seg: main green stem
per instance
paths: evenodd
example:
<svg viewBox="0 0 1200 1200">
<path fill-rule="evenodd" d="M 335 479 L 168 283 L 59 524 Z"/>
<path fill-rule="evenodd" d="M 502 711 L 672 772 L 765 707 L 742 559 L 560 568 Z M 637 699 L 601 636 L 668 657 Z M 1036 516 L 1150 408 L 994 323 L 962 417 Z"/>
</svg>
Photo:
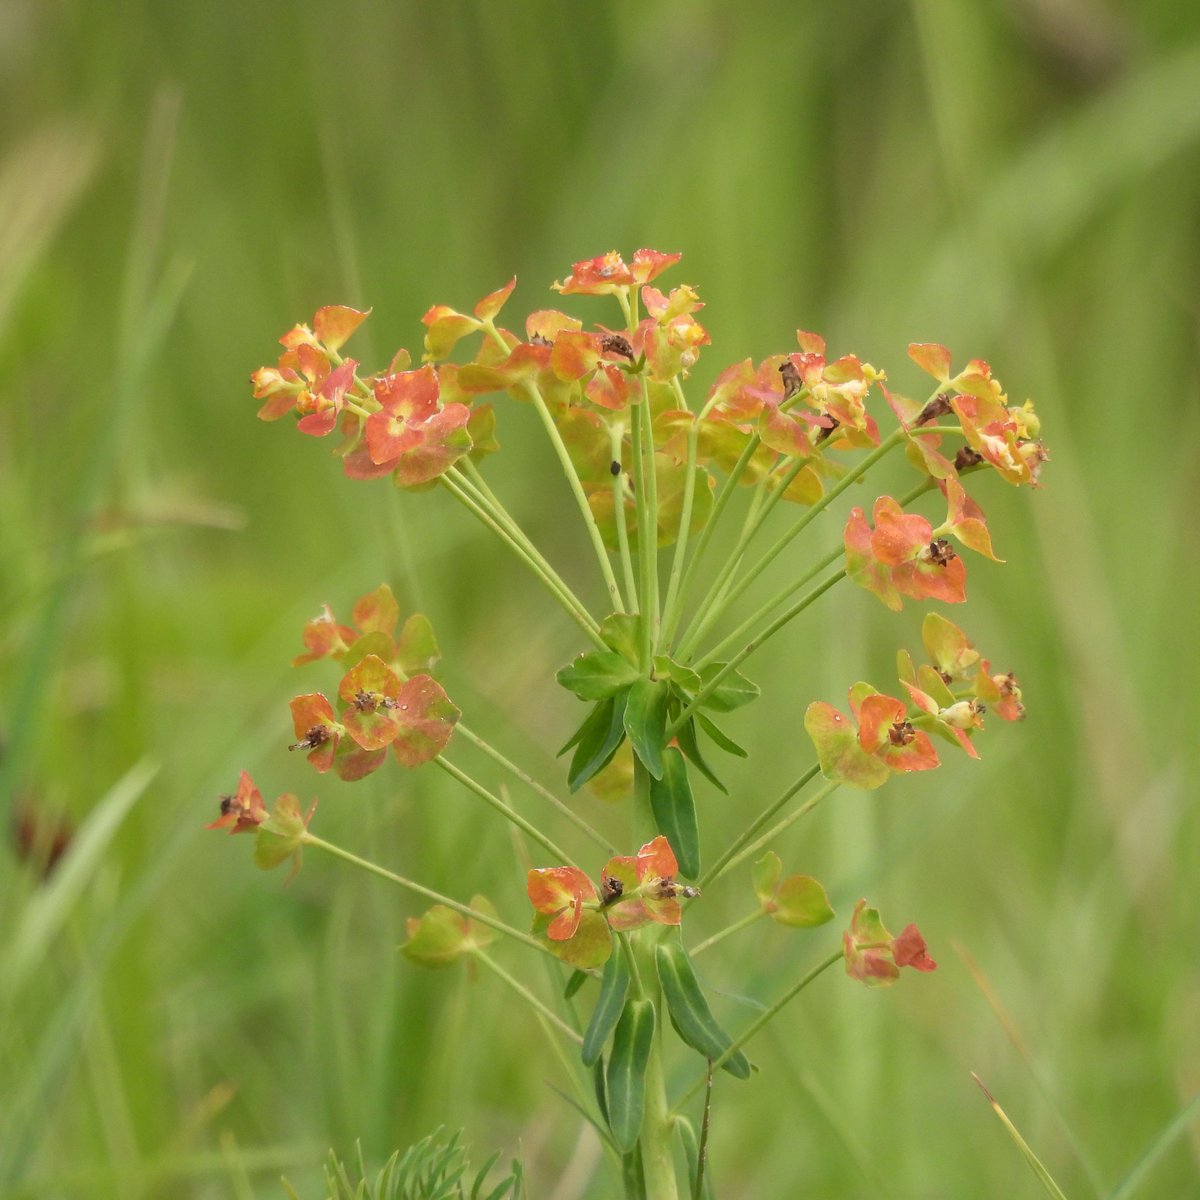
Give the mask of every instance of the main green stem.
<svg viewBox="0 0 1200 1200">
<path fill-rule="evenodd" d="M 645 1081 L 645 1105 L 639 1142 L 641 1151 L 645 1186 L 645 1200 L 679 1200 L 672 1150 L 674 1120 L 667 1097 L 663 1056 L 666 1016 L 654 958 L 654 942 L 635 937 L 633 941 L 637 966 L 636 985 L 643 995 L 653 1002 L 656 1018 L 654 1035 L 646 1066 Z"/>
</svg>

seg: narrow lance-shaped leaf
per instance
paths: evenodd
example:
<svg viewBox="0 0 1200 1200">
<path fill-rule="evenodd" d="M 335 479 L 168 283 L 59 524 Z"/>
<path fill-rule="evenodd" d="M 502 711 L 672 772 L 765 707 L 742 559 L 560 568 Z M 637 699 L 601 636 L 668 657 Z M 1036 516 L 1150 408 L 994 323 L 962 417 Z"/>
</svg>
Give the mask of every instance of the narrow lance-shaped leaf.
<svg viewBox="0 0 1200 1200">
<path fill-rule="evenodd" d="M 630 976 L 625 954 L 618 946 L 607 961 L 602 977 L 600 993 L 584 1036 L 581 1055 L 584 1065 L 591 1066 L 599 1060 L 604 1046 L 623 1012 L 630 985 Z"/>
<path fill-rule="evenodd" d="M 647 999 L 629 999 L 626 1004 L 614 1032 L 613 1045 L 606 1072 L 606 1093 L 609 1123 L 618 1151 L 628 1153 L 637 1142 L 643 1119 L 645 1099 L 645 1074 L 654 1036 L 655 1014 L 652 1002 Z"/>
<path fill-rule="evenodd" d="M 598 1057 L 593 1067 L 593 1085 L 598 1108 L 602 1117 L 607 1125 L 608 1117 L 607 1095 L 605 1075 L 606 1065 L 602 1057 Z"/>
<path fill-rule="evenodd" d="M 669 748 L 664 752 L 662 778 L 650 780 L 650 803 L 658 832 L 666 837 L 676 856 L 680 875 L 690 879 L 696 879 L 700 873 L 700 857 L 699 834 L 696 810 L 684 757 L 678 749 Z"/>
<path fill-rule="evenodd" d="M 679 943 L 664 943 L 656 947 L 656 959 L 659 977 L 672 1023 L 683 1041 L 711 1061 L 719 1058 L 732 1045 L 732 1040 L 715 1019 L 703 994 L 686 951 Z M 739 1049 L 722 1064 L 724 1070 L 741 1079 L 749 1078 L 751 1067 L 746 1057 Z"/>
<path fill-rule="evenodd" d="M 644 1167 L 640 1144 L 622 1156 L 621 1168 L 622 1174 L 623 1194 L 626 1200 L 647 1200 L 644 1172 Z"/>
<path fill-rule="evenodd" d="M 732 755 L 742 758 L 748 758 L 748 753 L 745 749 L 726 734 L 709 718 L 705 714 L 698 712 L 695 715 L 700 726 L 719 748 Z"/>
<path fill-rule="evenodd" d="M 627 696 L 622 694 L 598 702 L 594 711 L 581 728 L 568 773 L 568 787 L 573 794 L 608 763 L 625 738 L 624 717 Z"/>
<path fill-rule="evenodd" d="M 703 755 L 696 736 L 696 722 L 691 716 L 676 732 L 676 740 L 679 747 L 685 755 L 709 781 L 724 794 L 728 794 L 728 790 L 708 764 Z M 668 711 L 670 721 L 674 721 L 681 709 L 677 695 L 673 695 Z"/>
<path fill-rule="evenodd" d="M 661 779 L 663 772 L 663 744 L 665 740 L 666 714 L 670 686 L 665 682 L 643 678 L 636 681 L 629 690 L 628 699 L 623 716 L 624 727 L 638 757 L 654 779 Z"/>
<path fill-rule="evenodd" d="M 695 1130 L 690 1121 L 681 1116 L 676 1121 L 676 1127 L 687 1163 L 690 1191 L 688 1196 L 695 1197 L 696 1179 L 700 1172 L 700 1152 Z M 701 1185 L 700 1200 L 715 1200 L 710 1173 L 706 1172 L 703 1176 Z"/>
</svg>

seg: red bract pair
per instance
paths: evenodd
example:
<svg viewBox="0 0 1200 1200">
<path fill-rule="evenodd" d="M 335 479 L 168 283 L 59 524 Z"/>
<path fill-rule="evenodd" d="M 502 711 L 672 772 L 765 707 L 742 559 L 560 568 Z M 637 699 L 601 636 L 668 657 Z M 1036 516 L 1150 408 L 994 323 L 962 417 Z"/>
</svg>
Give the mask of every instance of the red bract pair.
<svg viewBox="0 0 1200 1200">
<path fill-rule="evenodd" d="M 862 899 L 855 906 L 850 927 L 843 935 L 843 950 L 847 975 L 869 986 L 884 986 L 894 983 L 899 977 L 901 967 L 909 966 L 920 972 L 932 972 L 938 966 L 928 954 L 926 943 L 915 924 L 909 925 L 894 939 L 883 924 L 877 909 L 867 907 L 866 899 Z"/>
<path fill-rule="evenodd" d="M 849 698 L 854 724 L 835 708 L 824 701 L 813 701 L 805 712 L 804 725 L 816 748 L 822 771 L 827 777 L 852 786 L 873 790 L 886 782 L 892 774 L 928 770 L 939 766 L 939 759 L 927 733 L 915 728 L 902 701 L 878 692 L 868 683 L 859 683 L 850 689 Z"/>
</svg>

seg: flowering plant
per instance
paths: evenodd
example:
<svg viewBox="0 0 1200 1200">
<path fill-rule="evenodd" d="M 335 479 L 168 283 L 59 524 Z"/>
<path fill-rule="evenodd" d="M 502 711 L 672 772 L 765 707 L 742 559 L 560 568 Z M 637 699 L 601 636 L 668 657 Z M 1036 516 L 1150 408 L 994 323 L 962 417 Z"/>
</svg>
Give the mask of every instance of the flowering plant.
<svg viewBox="0 0 1200 1200">
<path fill-rule="evenodd" d="M 628 1196 L 659 1200 L 712 1193 L 706 1142 L 714 1070 L 744 1079 L 757 1068 L 746 1052 L 753 1035 L 820 974 L 840 961 L 850 979 L 876 987 L 937 966 L 915 924 L 892 937 L 876 909 L 859 900 L 841 937 L 745 1028 L 729 1032 L 714 1014 L 694 958 L 763 917 L 795 930 L 817 929 L 835 918 L 823 885 L 806 874 L 786 874 L 774 846 L 788 827 L 841 786 L 876 789 L 896 774 L 938 768 L 940 742 L 975 757 L 986 711 L 1008 722 L 1025 715 L 1015 676 L 995 674 L 964 632 L 936 610 L 924 619 L 924 663 L 902 650 L 890 692 L 861 681 L 849 686 L 848 715 L 821 698 L 810 702 L 802 720 L 816 755 L 706 866 L 698 780 L 724 793 L 719 757 L 747 755 L 722 722 L 760 694 L 741 669 L 749 657 L 846 578 L 898 611 L 906 599 L 959 605 L 967 599 L 967 551 L 995 559 L 985 515 L 964 481 L 987 474 L 1035 487 L 1045 454 L 1032 404 L 1011 405 L 987 363 L 973 359 L 956 372 L 944 346 L 914 343 L 908 356 L 935 381 L 931 395 L 914 401 L 889 388 L 886 373 L 852 355 L 831 358 L 821 336 L 800 330 L 795 349 L 723 369 L 699 404 L 684 389 L 711 338 L 695 316 L 703 306 L 690 285 L 662 292 L 654 283 L 681 256 L 639 249 L 627 263 L 616 251 L 575 264 L 556 292 L 610 298 L 620 322 L 592 327 L 558 309 L 537 309 L 516 329 L 501 322 L 515 278 L 464 312 L 440 304 L 427 311 L 421 364 L 402 348 L 374 374 L 341 351 L 368 312 L 330 305 L 284 335 L 279 361 L 252 374 L 262 420 L 292 418 L 302 435 L 331 438 L 349 480 L 390 480 L 401 491 L 441 487 L 506 545 L 576 627 L 584 648 L 555 678 L 584 710 L 564 747 L 566 795 L 544 786 L 473 731 L 434 674 L 441 654 L 430 622 L 420 614 L 405 618 L 387 583 L 360 597 L 346 625 L 327 606 L 304 628 L 298 665 L 333 662 L 341 676 L 332 692 L 305 691 L 290 702 L 295 741 L 315 770 L 351 783 L 381 768 L 390 754 L 405 769 L 434 764 L 522 832 L 540 862 L 526 873 L 530 913 L 503 915 L 482 895 L 464 903 L 320 839 L 291 794 L 269 808 L 247 773 L 213 825 L 257 836 L 256 862 L 270 868 L 315 847 L 385 878 L 435 906 L 410 920 L 407 958 L 440 968 L 462 960 L 492 969 L 579 1052 L 580 1066 L 594 1075 L 594 1122 Z M 487 483 L 486 458 L 498 450 L 496 396 L 531 406 L 564 473 L 597 569 L 600 603 L 579 597 Z M 737 619 L 734 607 L 822 513 L 899 448 L 918 476 L 910 493 L 848 508 L 841 543 L 794 565 L 785 585 Z M 495 767 L 596 846 L 597 854 L 578 862 L 489 783 L 472 777 L 452 761 L 457 739 L 483 750 Z M 688 937 L 690 911 L 749 862 L 746 917 L 701 943 Z M 500 934 L 520 952 L 546 955 L 563 964 L 561 996 L 545 998 L 491 957 Z M 626 854 L 584 818 L 569 798 L 585 786 L 630 804 Z M 665 1056 L 698 1054 L 696 1083 L 679 1095 L 668 1095 Z M 740 507 L 742 523 L 722 561 L 712 535 Z M 774 512 L 795 511 L 773 543 L 751 557 Z M 685 1182 L 674 1159 L 675 1142 L 684 1150 Z M 895 422 L 885 435 L 872 409 Z"/>
</svg>

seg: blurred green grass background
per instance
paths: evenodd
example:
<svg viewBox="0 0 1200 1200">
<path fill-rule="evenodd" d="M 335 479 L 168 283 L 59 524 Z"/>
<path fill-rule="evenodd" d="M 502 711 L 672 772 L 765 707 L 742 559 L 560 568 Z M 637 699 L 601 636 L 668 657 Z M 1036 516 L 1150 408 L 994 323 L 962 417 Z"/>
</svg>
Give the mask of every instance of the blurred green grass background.
<svg viewBox="0 0 1200 1200">
<path fill-rule="evenodd" d="M 330 301 L 375 308 L 354 347 L 370 363 L 420 341 L 419 315 L 433 302 L 467 305 L 518 271 L 515 312 L 544 306 L 573 259 L 645 245 L 685 254 L 669 281 L 699 285 L 713 342 L 694 375 L 694 395 L 727 363 L 788 348 L 799 325 L 887 369 L 903 391 L 920 389 L 904 345 L 930 339 L 992 362 L 1014 400 L 1035 396 L 1053 456 L 1038 494 L 980 488 L 1005 567 L 974 561 L 964 627 L 1026 686 L 1026 725 L 988 729 L 983 758 L 869 795 L 841 794 L 781 840 L 786 865 L 825 879 L 842 914 L 867 893 L 895 926 L 919 920 L 942 969 L 881 994 L 823 977 L 750 1049 L 766 1070 L 717 1092 L 712 1157 L 722 1197 L 1035 1197 L 1039 1189 L 969 1078 L 977 1070 L 1071 1197 L 1109 1195 L 1200 1089 L 1200 960 L 1193 891 L 1200 867 L 1196 797 L 1200 232 L 1200 7 L 1175 0 L 940 0 L 935 4 L 636 3 L 238 4 L 5 0 L 0 16 L 0 712 L 5 738 L 0 805 L 65 813 L 85 830 L 48 888 L 6 850 L 0 868 L 0 1194 L 8 1198 L 273 1197 L 280 1172 L 311 1197 L 327 1147 L 378 1161 L 439 1125 L 462 1126 L 476 1151 L 522 1152 L 537 1199 L 611 1196 L 592 1137 L 545 1083 L 567 1081 L 515 1000 L 493 979 L 417 972 L 395 954 L 412 902 L 314 855 L 291 887 L 252 869 L 248 845 L 199 832 L 245 766 L 269 792 L 314 793 L 312 773 L 286 754 L 288 697 L 334 680 L 289 669 L 303 622 L 326 600 L 340 613 L 383 578 L 436 622 L 449 690 L 473 725 L 557 780 L 550 756 L 576 714 L 550 677 L 579 648 L 570 626 L 440 492 L 409 496 L 343 480 L 326 446 L 256 422 L 246 380 L 288 326 Z M 855 677 L 887 678 L 896 645 L 917 645 L 921 608 L 892 617 L 864 593 L 843 589 L 749 665 L 766 698 L 730 724 L 754 755 L 729 769 L 730 800 L 704 792 L 708 855 L 809 762 L 800 716 L 814 695 L 837 701 Z M 321 780 L 320 832 L 459 897 L 485 890 L 517 924 L 525 919 L 521 869 L 506 831 L 439 775 L 383 773 L 353 788 Z M 594 571 L 528 413 L 504 404 L 492 482 L 572 581 L 596 600 Z M 768 1000 L 827 950 L 828 933 L 783 937 L 757 928 L 703 964 L 715 987 Z M 1196 1121 L 1144 1166 L 1137 1197 L 1200 1196 Z M 697 935 L 718 929 L 747 903 L 732 880 L 697 911 Z M 584 798 L 586 815 L 618 833 L 624 818 Z M 752 1015 L 731 998 L 718 1014 L 735 1028 Z M 809 545 L 827 550 L 837 517 Z"/>
</svg>

